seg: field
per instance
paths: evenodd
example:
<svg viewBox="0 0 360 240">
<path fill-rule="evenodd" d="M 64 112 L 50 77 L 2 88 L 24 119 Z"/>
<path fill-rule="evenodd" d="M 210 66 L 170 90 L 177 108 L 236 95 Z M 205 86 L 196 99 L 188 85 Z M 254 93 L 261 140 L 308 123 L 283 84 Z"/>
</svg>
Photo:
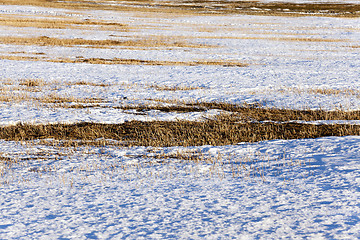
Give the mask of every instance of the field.
<svg viewBox="0 0 360 240">
<path fill-rule="evenodd" d="M 0 0 L 0 190 L 0 239 L 356 239 L 360 238 L 360 1 L 259 1 L 149 0 L 128 1 L 90 0 L 84 1 Z"/>
</svg>

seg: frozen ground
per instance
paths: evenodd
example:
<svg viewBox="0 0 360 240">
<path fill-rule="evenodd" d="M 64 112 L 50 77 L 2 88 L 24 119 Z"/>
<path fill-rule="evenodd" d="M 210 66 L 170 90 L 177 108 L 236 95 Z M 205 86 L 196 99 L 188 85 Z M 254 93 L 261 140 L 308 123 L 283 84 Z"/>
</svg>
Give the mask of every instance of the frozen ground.
<svg viewBox="0 0 360 240">
<path fill-rule="evenodd" d="M 23 143 L 0 141 L 1 162 L 0 169 L 1 191 L 0 238 L 5 239 L 262 239 L 360 239 L 360 167 L 359 163 L 360 137 L 349 136 L 317 139 L 283 140 L 218 147 L 214 146 L 161 148 L 86 147 L 73 149 L 52 147 L 41 142 Z M 47 60 L 59 58 L 124 58 L 150 60 L 187 61 L 202 60 L 233 60 L 248 63 L 248 67 L 114 65 L 1 60 L 0 80 L 1 84 L 0 124 L 5 125 L 21 122 L 43 123 L 91 121 L 95 122 L 118 123 L 133 119 L 148 120 L 200 119 L 204 115 L 219 114 L 217 110 L 200 113 L 164 113 L 159 111 L 135 112 L 113 108 L 124 105 L 158 104 L 157 99 L 189 101 L 223 101 L 235 103 L 259 103 L 269 107 L 344 109 L 359 109 L 360 47 L 360 20 L 356 18 L 241 16 L 176 16 L 127 12 L 62 10 L 33 7 L 1 6 L 0 17 L 14 16 L 34 18 L 49 17 L 66 17 L 123 23 L 131 27 L 129 31 L 94 29 L 42 29 L 0 25 L 0 36 L 100 39 L 124 39 L 158 37 L 206 45 L 200 48 L 172 47 L 139 48 L 123 47 L 99 48 L 0 44 L 0 56 L 34 56 L 40 53 Z M 71 105 L 88 98 L 100 99 L 100 107 L 84 108 L 69 108 L 48 103 L 44 100 L 55 96 L 64 96 L 74 100 L 65 103 Z M 188 162 L 166 157 L 178 152 L 203 157 L 206 161 Z M 24 79 L 41 79 L 43 85 L 36 87 L 27 87 L 21 84 Z M 160 89 L 165 86 L 187 89 L 172 91 Z M 7 165 L 9 159 L 17 159 L 17 164 Z M 159 154 L 164 157 L 162 162 L 155 156 Z M 86 85 L 75 85 L 82 80 Z"/>
</svg>

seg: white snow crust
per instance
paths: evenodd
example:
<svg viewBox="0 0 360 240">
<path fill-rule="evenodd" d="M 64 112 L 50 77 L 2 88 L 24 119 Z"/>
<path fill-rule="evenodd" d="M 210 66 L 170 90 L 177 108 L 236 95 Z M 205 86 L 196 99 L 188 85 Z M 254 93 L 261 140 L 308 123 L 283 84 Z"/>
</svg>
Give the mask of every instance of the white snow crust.
<svg viewBox="0 0 360 240">
<path fill-rule="evenodd" d="M 360 237 L 359 205 L 360 191 L 359 185 L 360 181 L 359 160 L 360 138 L 349 136 L 285 141 L 281 140 L 231 146 L 216 147 L 212 146 L 194 147 L 188 150 L 200 152 L 208 157 L 222 155 L 222 166 L 203 163 L 195 164 L 178 162 L 174 160 L 167 164 L 146 165 L 145 163 L 153 160 L 148 148 L 121 149 L 112 147 L 94 148 L 88 149 L 88 154 L 83 154 L 81 149 L 56 161 L 53 156 L 46 161 L 33 159 L 21 167 L 13 166 L 5 174 L 13 182 L 1 188 L 0 238 L 8 239 L 188 239 L 356 239 Z M 40 152 L 59 154 L 58 150 L 39 145 L 24 147 L 18 143 L 1 141 L 0 148 L 9 155 L 17 153 L 19 157 L 34 156 Z M 154 149 L 168 153 L 187 150 L 183 148 Z M 242 168 L 240 162 L 248 169 L 259 167 L 263 172 L 254 174 Z M 240 173 L 233 174 L 232 168 L 241 167 Z M 45 169 L 56 169 L 52 171 L 41 171 Z M 113 170 L 108 166 L 117 166 Z"/>
</svg>

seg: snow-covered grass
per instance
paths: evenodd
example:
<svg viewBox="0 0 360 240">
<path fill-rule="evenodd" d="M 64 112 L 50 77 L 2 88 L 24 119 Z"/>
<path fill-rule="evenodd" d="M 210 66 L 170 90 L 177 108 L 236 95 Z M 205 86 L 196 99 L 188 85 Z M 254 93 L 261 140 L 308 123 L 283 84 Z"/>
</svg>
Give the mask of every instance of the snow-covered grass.
<svg viewBox="0 0 360 240">
<path fill-rule="evenodd" d="M 59 3 L 28 0 L 17 4 L 36 4 L 32 6 L 10 5 L 15 1 L 3 1 L 6 5 L 0 5 L 0 125 L 5 126 L 21 123 L 36 124 L 92 122 L 96 123 L 121 124 L 132 120 L 147 121 L 168 121 L 184 120 L 199 121 L 230 112 L 215 107 L 205 109 L 206 104 L 217 103 L 303 110 L 359 110 L 360 48 L 360 18 L 344 18 L 329 12 L 302 13 L 304 17 L 282 10 L 274 15 L 205 14 L 190 9 L 168 8 L 161 12 L 150 6 L 133 8 L 124 5 L 130 1 L 103 1 L 83 9 L 78 8 L 79 2 L 64 1 L 64 8 L 59 8 Z M 126 147 L 120 142 L 109 139 L 96 139 L 90 142 L 41 139 L 26 141 L 0 141 L 0 186 L 1 192 L 0 239 L 296 239 L 360 239 L 360 167 L 359 163 L 360 137 L 354 136 L 312 139 L 277 140 L 221 146 L 207 145 L 203 146 L 173 147 L 138 146 Z M 166 111 L 160 107 L 179 106 L 201 105 L 201 111 Z M 318 124 L 330 123 L 322 119 Z"/>
</svg>

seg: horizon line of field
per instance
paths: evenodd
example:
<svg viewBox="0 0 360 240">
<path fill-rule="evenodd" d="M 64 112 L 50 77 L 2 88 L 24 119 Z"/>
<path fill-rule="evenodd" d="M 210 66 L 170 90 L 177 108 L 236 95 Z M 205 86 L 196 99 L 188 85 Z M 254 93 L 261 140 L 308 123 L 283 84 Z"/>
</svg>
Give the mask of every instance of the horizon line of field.
<svg viewBox="0 0 360 240">
<path fill-rule="evenodd" d="M 175 1 L 157 1 L 123 2 L 116 5 L 113 1 L 107 1 L 105 0 L 93 2 L 77 2 L 69 0 L 61 1 L 53 1 L 29 0 L 25 1 L 3 0 L 1 4 L 16 5 L 28 5 L 45 7 L 71 9 L 88 9 L 101 10 L 124 11 L 135 11 L 152 12 L 157 13 L 161 11 L 161 13 L 184 14 L 236 14 L 288 16 L 318 16 L 341 17 L 357 17 L 360 12 L 360 5 L 353 3 L 323 3 L 315 2 L 311 3 L 287 2 L 270 2 L 248 1 Z"/>
</svg>

